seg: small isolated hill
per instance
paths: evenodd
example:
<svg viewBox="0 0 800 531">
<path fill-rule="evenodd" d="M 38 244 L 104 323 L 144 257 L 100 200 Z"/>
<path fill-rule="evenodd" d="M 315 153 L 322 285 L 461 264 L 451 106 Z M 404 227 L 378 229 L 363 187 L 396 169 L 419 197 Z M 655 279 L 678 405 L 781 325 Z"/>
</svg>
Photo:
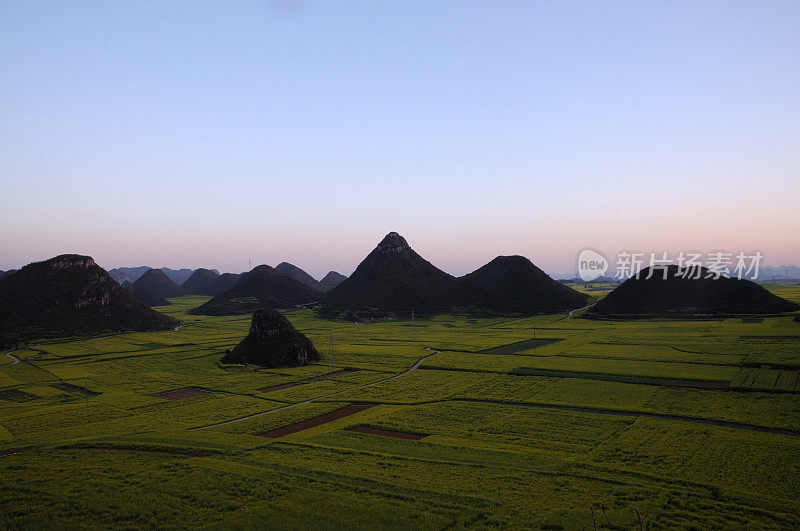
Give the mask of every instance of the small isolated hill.
<svg viewBox="0 0 800 531">
<path fill-rule="evenodd" d="M 412 309 L 419 311 L 433 311 L 450 309 L 454 301 L 457 287 L 455 278 L 432 265 L 413 250 L 402 236 L 395 232 L 390 232 L 366 258 L 361 262 L 352 275 L 327 293 L 323 304 L 325 312 L 351 312 L 380 314 L 385 312 L 408 311 Z"/>
<path fill-rule="evenodd" d="M 300 268 L 288 262 L 283 262 L 275 267 L 276 270 L 293 278 L 318 291 L 323 291 L 319 282 L 310 275 Z"/>
<path fill-rule="evenodd" d="M 181 284 L 181 288 L 188 294 L 197 295 L 209 295 L 213 296 L 219 294 L 217 290 L 217 282 L 220 276 L 217 272 L 203 268 L 198 268 Z"/>
<path fill-rule="evenodd" d="M 125 290 L 88 256 L 74 255 L 62 255 L 46 261 L 29 264 L 12 275 L 0 279 L 0 346 L 8 346 L 20 341 L 38 338 L 51 338 L 114 331 L 131 330 L 142 331 L 171 329 L 178 325 L 178 321 L 153 310 L 134 298 L 132 294 Z"/>
<path fill-rule="evenodd" d="M 579 308 L 586 305 L 589 297 L 570 288 L 552 279 L 528 259 L 521 256 L 499 256 L 472 273 L 459 278 L 462 305 L 504 312 L 539 313 L 552 313 Z"/>
<path fill-rule="evenodd" d="M 723 277 L 717 279 L 707 278 L 708 270 L 700 267 L 700 278 L 696 280 L 692 274 L 683 279 L 685 271 L 676 266 L 668 266 L 666 280 L 662 269 L 654 270 L 650 279 L 650 268 L 643 269 L 638 278 L 634 277 L 627 280 L 592 307 L 585 316 L 616 316 L 649 315 L 683 317 L 702 315 L 760 314 L 791 312 L 800 309 L 797 304 L 776 296 L 754 282 Z"/>
<path fill-rule="evenodd" d="M 322 291 L 326 293 L 335 287 L 348 278 L 345 276 L 335 271 L 329 271 L 325 276 L 319 283 Z"/>
<path fill-rule="evenodd" d="M 237 346 L 223 357 L 222 363 L 254 364 L 271 368 L 282 367 L 293 367 L 307 364 L 320 359 L 319 353 L 309 339 L 293 327 L 286 317 L 274 310 L 265 309 L 254 312 L 249 333 Z"/>
<path fill-rule="evenodd" d="M 290 308 L 294 306 L 316 302 L 322 298 L 322 293 L 282 273 L 267 265 L 261 265 L 242 275 L 234 286 L 197 308 L 192 309 L 189 313 L 200 315 L 234 315 L 248 313 L 264 308 Z"/>
<path fill-rule="evenodd" d="M 138 299 L 149 306 L 160 306 L 168 304 L 167 298 L 185 295 L 186 293 L 181 287 L 176 284 L 160 269 L 151 269 L 146 272 L 132 285 L 130 290 L 133 295 Z"/>
</svg>

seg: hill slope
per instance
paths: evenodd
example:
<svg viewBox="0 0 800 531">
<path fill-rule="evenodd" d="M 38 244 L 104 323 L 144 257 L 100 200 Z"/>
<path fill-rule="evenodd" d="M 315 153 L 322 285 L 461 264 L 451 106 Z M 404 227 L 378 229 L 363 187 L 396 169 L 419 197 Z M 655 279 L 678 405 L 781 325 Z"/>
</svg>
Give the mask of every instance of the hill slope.
<svg viewBox="0 0 800 531">
<path fill-rule="evenodd" d="M 331 271 L 326 274 L 324 278 L 319 282 L 321 290 L 326 293 L 335 287 L 348 278 L 348 277 L 342 275 L 335 271 Z"/>
<path fill-rule="evenodd" d="M 221 294 L 234 286 L 240 279 L 244 273 L 235 274 L 231 273 L 222 273 L 217 279 L 215 283 L 215 289 L 217 293 L 213 295 Z"/>
<path fill-rule="evenodd" d="M 187 294 L 198 295 L 209 295 L 213 296 L 219 293 L 214 291 L 217 281 L 220 275 L 213 271 L 203 268 L 199 268 L 194 271 L 190 277 L 183 282 L 180 286 Z"/>
<path fill-rule="evenodd" d="M 287 262 L 283 262 L 275 267 L 276 270 L 293 278 L 318 291 L 322 291 L 322 289 L 319 282 L 310 275 L 300 268 Z"/>
<path fill-rule="evenodd" d="M 381 312 L 448 310 L 454 302 L 457 288 L 456 279 L 450 275 L 440 270 L 424 259 L 413 250 L 402 236 L 395 232 L 390 232 L 378 245 L 359 265 L 351 276 L 327 293 L 323 305 L 325 311 Z"/>
<path fill-rule="evenodd" d="M 261 265 L 242 275 L 234 286 L 197 308 L 192 309 L 189 313 L 200 315 L 234 315 L 252 312 L 264 308 L 288 308 L 298 305 L 319 301 L 323 294 L 267 265 Z"/>
<path fill-rule="evenodd" d="M 461 303 L 468 306 L 504 312 L 542 313 L 551 313 L 569 310 L 586 306 L 589 297 L 574 290 L 552 279 L 528 259 L 521 256 L 499 256 L 472 273 L 459 278 Z"/>
<path fill-rule="evenodd" d="M 757 313 L 779 313 L 798 310 L 798 305 L 774 295 L 754 282 L 728 278 L 710 279 L 704 278 L 708 271 L 701 267 L 701 279 L 681 278 L 682 270 L 675 266 L 668 266 L 666 280 L 662 270 L 654 271 L 652 277 L 648 279 L 649 268 L 645 268 L 640 274 L 640 278 L 630 278 L 593 306 L 586 315 L 641 315 L 690 316 L 697 314 L 711 314 L 716 315 Z"/>
<path fill-rule="evenodd" d="M 165 298 L 181 296 L 186 294 L 185 290 L 173 282 L 162 270 L 156 269 L 151 269 L 146 272 L 132 285 L 130 290 L 133 295 L 138 299 L 149 306 L 159 306 L 169 304 Z"/>
<path fill-rule="evenodd" d="M 253 315 L 249 334 L 231 351 L 226 354 L 221 361 L 225 363 L 254 364 L 271 368 L 282 367 L 293 367 L 307 364 L 320 359 L 320 355 L 310 340 L 304 335 L 296 330 L 284 315 L 274 310 L 264 309 L 256 311 Z"/>
<path fill-rule="evenodd" d="M 65 337 L 77 334 L 92 334 L 109 331 L 132 330 L 140 331 L 169 329 L 177 326 L 178 322 L 147 307 L 118 285 L 91 257 L 76 255 L 62 255 L 46 261 L 29 264 L 12 275 L 0 279 L 0 346 L 7 346 L 21 340 L 37 338 Z"/>
<path fill-rule="evenodd" d="M 187 294 L 216 296 L 231 288 L 240 278 L 240 274 L 225 273 L 221 275 L 214 270 L 198 268 L 181 286 Z"/>
</svg>

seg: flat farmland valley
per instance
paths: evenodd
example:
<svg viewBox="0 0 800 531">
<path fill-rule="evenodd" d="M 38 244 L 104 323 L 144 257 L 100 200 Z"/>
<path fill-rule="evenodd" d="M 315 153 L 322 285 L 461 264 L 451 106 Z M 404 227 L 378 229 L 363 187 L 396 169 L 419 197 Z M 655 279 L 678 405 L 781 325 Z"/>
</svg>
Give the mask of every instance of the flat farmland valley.
<svg viewBox="0 0 800 531">
<path fill-rule="evenodd" d="M 311 308 L 284 312 L 293 326 L 313 341 L 322 359 L 301 367 L 271 369 L 254 365 L 222 364 L 221 358 L 247 335 L 252 316 L 205 316 L 186 313 L 211 297 L 183 296 L 156 310 L 182 321 L 175 330 L 29 342 L 0 358 L 0 517 L 8 528 L 88 527 L 93 528 L 439 528 L 489 527 L 550 529 L 747 528 L 796 528 L 800 520 L 800 327 L 792 315 L 701 319 L 587 319 L 578 312 L 522 317 L 488 317 L 464 312 L 363 322 L 322 319 Z M 800 286 L 768 285 L 769 290 L 785 299 L 800 302 Z M 600 288 L 587 293 L 597 298 L 610 291 Z"/>
</svg>

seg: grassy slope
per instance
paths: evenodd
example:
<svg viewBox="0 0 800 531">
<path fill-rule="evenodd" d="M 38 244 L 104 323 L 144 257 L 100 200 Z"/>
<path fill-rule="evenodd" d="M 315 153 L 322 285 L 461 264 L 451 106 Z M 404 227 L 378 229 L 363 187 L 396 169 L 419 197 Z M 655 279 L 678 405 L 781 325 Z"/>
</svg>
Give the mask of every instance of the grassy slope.
<svg viewBox="0 0 800 531">
<path fill-rule="evenodd" d="M 272 370 L 217 366 L 222 353 L 246 334 L 250 317 L 186 316 L 185 311 L 208 298 L 183 296 L 161 310 L 185 321 L 179 331 L 126 334 L 96 339 L 33 344 L 16 354 L 26 362 L 0 365 L 0 391 L 21 391 L 33 398 L 23 403 L 0 399 L 0 451 L 24 450 L 0 458 L 0 516 L 17 526 L 44 527 L 56 519 L 66 526 L 264 527 L 434 527 L 478 525 L 592 527 L 591 505 L 598 522 L 628 528 L 638 525 L 637 510 L 648 524 L 675 527 L 791 527 L 800 517 L 800 437 L 741 429 L 746 425 L 800 432 L 800 386 L 796 370 L 771 367 L 800 366 L 800 325 L 785 317 L 744 324 L 741 319 L 697 322 L 674 321 L 598 322 L 552 316 L 513 319 L 445 315 L 415 322 L 413 342 L 408 320 L 365 325 L 318 320 L 310 310 L 289 313 L 290 320 L 319 346 L 324 360 L 308 367 Z M 256 434 L 335 410 L 355 400 L 380 404 L 361 413 L 278 439 L 264 439 Z M 430 435 L 420 441 L 400 440 L 346 431 L 355 424 Z M 200 398 L 169 402 L 150 395 L 190 386 L 216 391 Z M 360 369 L 329 380 L 308 380 L 332 371 L 327 342 L 333 329 L 337 368 Z M 721 390 L 653 385 L 655 379 L 710 382 Z M 540 340 L 535 348 L 508 348 L 491 355 L 480 351 L 533 338 Z M 431 353 L 426 347 L 443 350 L 403 377 L 387 380 Z M 800 290 L 777 285 L 777 294 L 797 301 Z M 554 371 L 559 376 L 510 374 L 520 369 Z M 64 382 L 89 390 L 89 394 L 53 387 Z M 691 418 L 731 422 L 731 427 L 701 424 Z M 260 389 L 287 383 L 302 384 L 264 394 Z M 681 416 L 687 420 L 637 416 L 633 414 Z M 558 410 L 555 405 L 605 411 Z M 277 410 L 312 398 L 316 401 Z"/>
</svg>

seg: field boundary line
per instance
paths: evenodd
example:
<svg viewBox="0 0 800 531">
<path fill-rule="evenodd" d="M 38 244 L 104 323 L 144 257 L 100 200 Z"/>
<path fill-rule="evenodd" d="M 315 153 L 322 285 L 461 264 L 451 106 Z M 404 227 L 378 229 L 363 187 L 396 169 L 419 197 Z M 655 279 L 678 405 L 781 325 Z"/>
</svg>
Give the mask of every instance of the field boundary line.
<svg viewBox="0 0 800 531">
<path fill-rule="evenodd" d="M 229 424 L 253 418 L 278 411 L 305 404 L 312 403 L 319 400 L 347 392 L 368 387 L 404 376 L 418 368 L 427 359 L 441 352 L 435 351 L 420 358 L 409 368 L 404 371 L 385 378 L 350 388 L 337 391 L 302 401 L 289 404 L 269 410 L 226 421 L 221 422 L 208 425 L 189 428 L 191 430 L 206 429 Z"/>
<path fill-rule="evenodd" d="M 800 437 L 800 431 L 781 428 L 776 428 L 757 425 L 697 417 L 684 416 L 665 413 L 648 412 L 631 410 L 620 410 L 544 403 L 538 402 L 519 402 L 484 399 L 454 398 L 442 401 L 451 401 L 498 404 L 549 409 L 618 416 L 626 416 L 642 418 L 654 418 L 730 428 L 796 437 Z"/>
</svg>

